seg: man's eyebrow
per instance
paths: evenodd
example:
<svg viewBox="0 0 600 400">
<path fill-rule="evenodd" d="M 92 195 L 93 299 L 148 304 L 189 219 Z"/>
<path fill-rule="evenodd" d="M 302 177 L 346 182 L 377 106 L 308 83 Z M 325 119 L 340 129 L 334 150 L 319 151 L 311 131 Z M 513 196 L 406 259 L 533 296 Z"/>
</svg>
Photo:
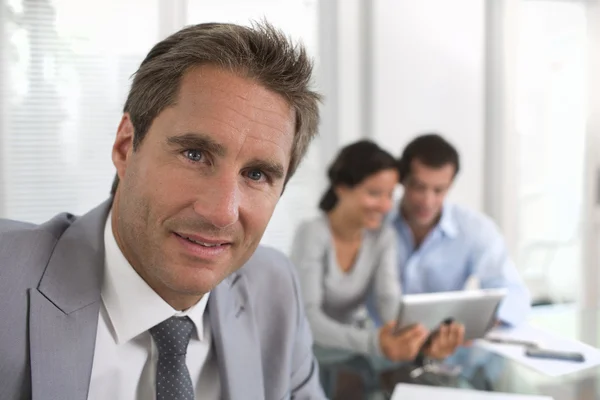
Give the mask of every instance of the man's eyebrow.
<svg viewBox="0 0 600 400">
<path fill-rule="evenodd" d="M 285 174 L 285 169 L 283 165 L 278 161 L 270 160 L 254 159 L 248 163 L 248 169 L 258 169 L 266 173 L 272 177 L 272 179 L 276 179 L 279 180 L 284 178 Z"/>
<path fill-rule="evenodd" d="M 226 154 L 226 147 L 218 143 L 208 135 L 200 133 L 189 132 L 179 135 L 168 137 L 166 142 L 171 146 L 176 146 L 185 149 L 193 149 L 204 150 L 223 158 Z"/>
</svg>

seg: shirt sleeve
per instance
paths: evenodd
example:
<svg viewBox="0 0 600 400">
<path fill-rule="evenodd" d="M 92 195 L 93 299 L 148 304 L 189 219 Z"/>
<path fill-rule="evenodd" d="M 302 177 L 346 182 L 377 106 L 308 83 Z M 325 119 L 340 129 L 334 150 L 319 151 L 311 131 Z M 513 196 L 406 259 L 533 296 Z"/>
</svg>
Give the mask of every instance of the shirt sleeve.
<svg viewBox="0 0 600 400">
<path fill-rule="evenodd" d="M 375 270 L 373 292 L 379 318 L 384 323 L 396 319 L 399 308 L 401 296 L 400 281 L 398 275 L 398 245 L 396 233 L 392 227 L 386 227 L 381 234 L 379 242 L 380 254 L 381 254 L 376 271 Z"/>
<path fill-rule="evenodd" d="M 312 330 L 315 342 L 322 346 L 343 349 L 371 355 L 381 356 L 378 331 L 368 329 L 364 329 L 341 323 L 331 318 L 323 312 L 323 283 L 327 260 L 328 250 L 331 245 L 331 241 L 326 226 L 321 226 L 320 221 L 301 224 L 294 237 L 291 253 L 291 259 L 297 269 L 306 315 Z"/>
<path fill-rule="evenodd" d="M 504 288 L 508 289 L 507 295 L 502 302 L 497 313 L 497 318 L 504 323 L 514 326 L 524 321 L 529 313 L 531 305 L 530 293 L 522 280 L 514 263 L 510 257 L 503 238 L 496 226 L 491 222 L 478 233 L 478 237 L 471 261 L 471 273 L 479 282 L 481 288 Z"/>
</svg>

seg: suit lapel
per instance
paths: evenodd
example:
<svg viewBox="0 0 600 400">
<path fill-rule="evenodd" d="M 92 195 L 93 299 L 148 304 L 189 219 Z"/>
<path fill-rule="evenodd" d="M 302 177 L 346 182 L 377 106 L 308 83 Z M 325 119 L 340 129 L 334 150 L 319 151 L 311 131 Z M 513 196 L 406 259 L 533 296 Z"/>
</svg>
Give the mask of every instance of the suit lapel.
<svg viewBox="0 0 600 400">
<path fill-rule="evenodd" d="M 235 273 L 227 278 L 211 292 L 208 308 L 220 375 L 223 398 L 227 400 L 247 399 L 249 400 L 264 399 L 264 390 L 260 346 L 255 323 L 249 301 L 245 278 L 242 273 Z"/>
<path fill-rule="evenodd" d="M 73 222 L 65 231 L 58 241 L 37 289 L 30 289 L 29 330 L 32 394 L 32 400 L 51 399 L 63 399 L 86 400 L 88 392 L 94 353 L 99 310 L 104 258 L 103 228 L 110 206 L 108 202 Z"/>
<path fill-rule="evenodd" d="M 69 314 L 65 314 L 37 290 L 30 289 L 30 340 L 32 395 L 32 400 L 53 399 L 64 399 L 83 400 L 87 398 L 93 358 L 99 307 L 100 302 L 96 302 Z"/>
</svg>

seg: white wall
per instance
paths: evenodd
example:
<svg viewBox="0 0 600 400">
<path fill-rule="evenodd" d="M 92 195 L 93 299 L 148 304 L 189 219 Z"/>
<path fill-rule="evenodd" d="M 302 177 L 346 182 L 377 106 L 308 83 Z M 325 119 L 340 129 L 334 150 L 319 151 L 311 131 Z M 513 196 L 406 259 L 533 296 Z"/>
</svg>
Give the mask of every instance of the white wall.
<svg viewBox="0 0 600 400">
<path fill-rule="evenodd" d="M 338 0 L 337 5 L 337 12 L 338 18 L 337 31 L 338 39 L 337 54 L 338 60 L 337 64 L 338 84 L 337 88 L 338 94 L 337 101 L 339 119 L 338 124 L 338 145 L 343 146 L 360 139 L 366 135 L 363 124 L 364 114 L 362 107 L 362 100 L 364 95 L 363 69 L 364 65 L 361 61 L 363 54 L 364 27 L 362 25 L 363 21 L 360 15 L 364 12 L 362 0 Z"/>
<path fill-rule="evenodd" d="M 484 2 L 480 0 L 373 0 L 373 112 L 373 138 L 377 140 L 396 156 L 404 146 L 415 134 L 433 130 L 445 135 L 460 151 L 463 168 L 451 193 L 451 199 L 483 211 L 484 187 L 484 22 L 485 17 Z"/>
</svg>

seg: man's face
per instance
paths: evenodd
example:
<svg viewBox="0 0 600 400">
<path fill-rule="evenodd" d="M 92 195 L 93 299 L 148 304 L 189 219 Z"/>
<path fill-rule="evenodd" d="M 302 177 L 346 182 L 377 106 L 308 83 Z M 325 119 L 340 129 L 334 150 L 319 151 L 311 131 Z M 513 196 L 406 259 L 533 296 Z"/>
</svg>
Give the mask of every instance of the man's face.
<svg viewBox="0 0 600 400">
<path fill-rule="evenodd" d="M 421 228 L 429 228 L 435 223 L 441 212 L 444 200 L 453 181 L 455 173 L 455 167 L 451 164 L 447 164 L 439 168 L 434 168 L 424 165 L 418 158 L 411 161 L 410 169 L 410 173 L 402 182 L 404 189 L 404 193 L 402 203 L 402 211 L 409 224 Z"/>
<path fill-rule="evenodd" d="M 113 206 L 115 233 L 126 257 L 146 282 L 165 299 L 202 295 L 211 290 L 227 276 L 241 267 L 253 253 L 259 243 L 281 194 L 290 159 L 295 127 L 295 112 L 282 97 L 251 80 L 207 64 L 189 71 L 183 76 L 176 104 L 166 109 L 157 116 L 137 150 L 133 152 L 133 128 L 127 113 L 122 119 L 113 150 L 113 159 L 121 180 Z"/>
</svg>

